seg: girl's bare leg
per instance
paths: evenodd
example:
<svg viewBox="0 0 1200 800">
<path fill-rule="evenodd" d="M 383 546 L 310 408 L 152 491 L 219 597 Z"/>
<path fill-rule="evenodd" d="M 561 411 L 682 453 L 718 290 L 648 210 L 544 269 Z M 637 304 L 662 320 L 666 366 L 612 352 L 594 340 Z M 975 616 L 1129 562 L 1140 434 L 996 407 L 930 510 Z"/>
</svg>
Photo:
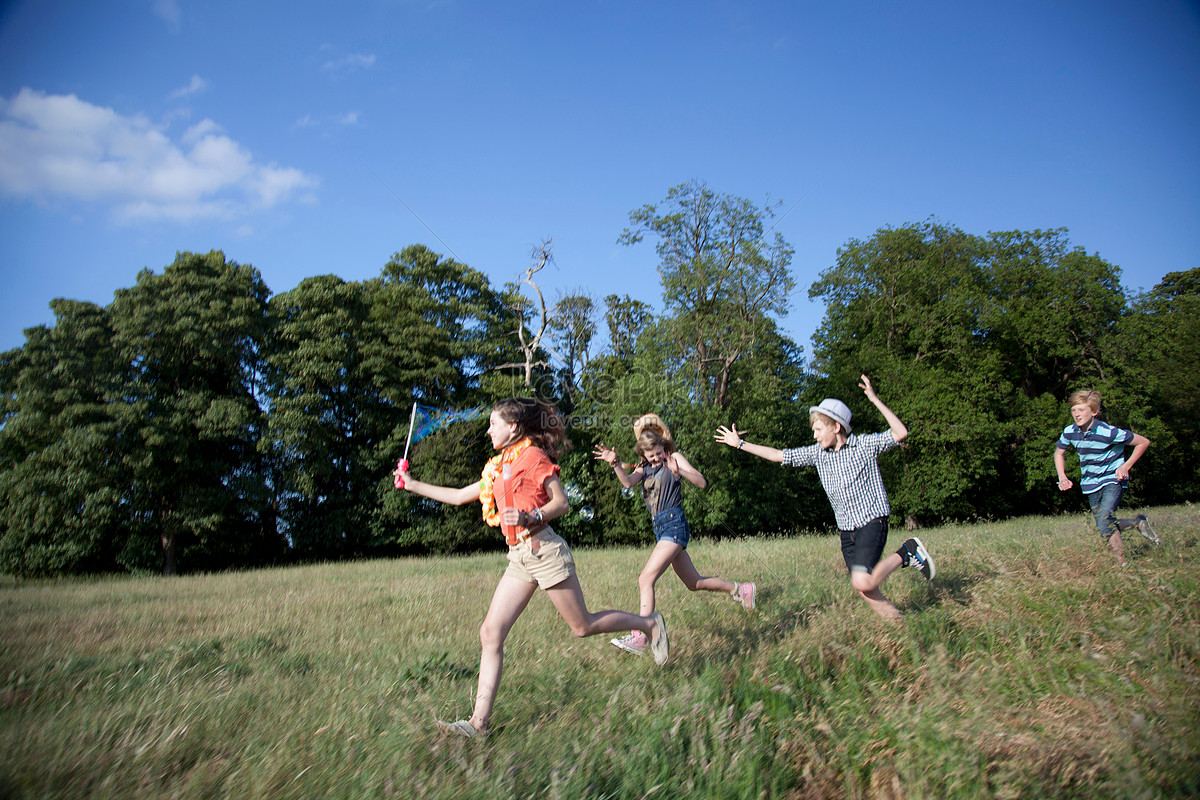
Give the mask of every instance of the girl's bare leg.
<svg viewBox="0 0 1200 800">
<path fill-rule="evenodd" d="M 651 614 L 655 609 L 655 584 L 668 567 L 674 563 L 679 555 L 684 552 L 681 546 L 672 542 L 658 541 L 638 578 L 639 594 L 640 600 L 639 613 L 644 616 Z"/>
<path fill-rule="evenodd" d="M 485 730 L 489 723 L 502 673 L 504 642 L 513 625 L 532 597 L 538 586 L 504 575 L 496 588 L 485 619 L 480 628 L 481 653 L 477 691 L 474 709 L 470 722 L 477 730 Z"/>
<path fill-rule="evenodd" d="M 587 610 L 578 578 L 573 575 L 545 591 L 555 607 L 577 637 L 585 637 L 607 632 L 639 630 L 654 638 L 656 624 L 654 618 L 613 610 L 606 610 L 592 613 Z"/>
<path fill-rule="evenodd" d="M 694 566 L 686 550 L 681 550 L 672 563 L 675 572 L 687 588 L 691 591 L 699 590 L 732 593 L 736 586 L 733 582 L 717 576 L 701 576 Z"/>
</svg>

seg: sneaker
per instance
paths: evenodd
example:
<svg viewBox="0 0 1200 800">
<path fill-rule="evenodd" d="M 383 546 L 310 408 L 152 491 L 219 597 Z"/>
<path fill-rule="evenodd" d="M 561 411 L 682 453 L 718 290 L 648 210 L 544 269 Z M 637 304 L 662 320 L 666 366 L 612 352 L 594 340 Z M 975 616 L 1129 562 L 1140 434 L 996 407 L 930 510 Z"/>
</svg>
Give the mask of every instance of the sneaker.
<svg viewBox="0 0 1200 800">
<path fill-rule="evenodd" d="M 748 611 L 755 608 L 756 585 L 752 582 L 744 582 L 737 585 L 733 595 L 734 600 L 740 603 L 744 609 Z"/>
<path fill-rule="evenodd" d="M 660 612 L 656 611 L 651 614 L 656 623 L 656 629 L 657 635 L 651 639 L 650 646 L 651 652 L 657 665 L 661 666 L 667 663 L 669 656 L 669 642 L 664 618 Z"/>
<path fill-rule="evenodd" d="M 918 569 L 927 580 L 932 580 L 936 573 L 935 566 L 933 560 L 921 541 L 917 537 L 912 537 L 910 541 L 916 546 L 910 550 L 910 560 L 909 565 Z"/>
<path fill-rule="evenodd" d="M 646 635 L 640 631 L 633 631 L 624 636 L 612 639 L 610 643 L 616 647 L 627 652 L 637 655 L 645 654 L 648 644 Z"/>
<path fill-rule="evenodd" d="M 453 722 L 447 722 L 440 720 L 434 720 L 441 731 L 447 733 L 470 739 L 483 738 L 487 737 L 487 731 L 475 728 L 469 720 L 464 719 Z"/>
<path fill-rule="evenodd" d="M 1135 518 L 1137 521 L 1137 529 L 1142 536 L 1154 544 L 1160 544 L 1160 540 L 1156 533 L 1149 522 L 1147 517 L 1143 514 L 1138 514 Z"/>
</svg>

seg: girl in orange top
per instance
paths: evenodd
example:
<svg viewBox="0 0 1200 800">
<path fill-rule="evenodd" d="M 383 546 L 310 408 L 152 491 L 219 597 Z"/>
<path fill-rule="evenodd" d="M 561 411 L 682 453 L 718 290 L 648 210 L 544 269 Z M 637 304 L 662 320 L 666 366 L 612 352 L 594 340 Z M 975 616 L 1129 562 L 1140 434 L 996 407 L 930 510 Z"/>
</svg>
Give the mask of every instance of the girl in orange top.
<svg viewBox="0 0 1200 800">
<path fill-rule="evenodd" d="M 507 568 L 496 589 L 480 630 L 481 652 L 477 694 L 473 713 L 469 719 L 438 723 L 445 731 L 472 738 L 486 735 L 503 667 L 503 646 L 508 633 L 540 585 L 577 637 L 634 629 L 647 635 L 657 665 L 665 664 L 670 653 L 665 623 L 659 612 L 643 616 L 615 610 L 588 612 L 569 547 L 547 524 L 570 509 L 555 460 L 570 446 L 561 417 L 553 405 L 529 398 L 512 398 L 495 403 L 487 432 L 493 448 L 502 452 L 486 464 L 480 482 L 457 489 L 420 482 L 398 467 L 395 475 L 403 479 L 403 489 L 440 502 L 461 506 L 478 499 L 483 505 L 483 517 L 490 526 L 500 527 L 509 546 Z"/>
</svg>

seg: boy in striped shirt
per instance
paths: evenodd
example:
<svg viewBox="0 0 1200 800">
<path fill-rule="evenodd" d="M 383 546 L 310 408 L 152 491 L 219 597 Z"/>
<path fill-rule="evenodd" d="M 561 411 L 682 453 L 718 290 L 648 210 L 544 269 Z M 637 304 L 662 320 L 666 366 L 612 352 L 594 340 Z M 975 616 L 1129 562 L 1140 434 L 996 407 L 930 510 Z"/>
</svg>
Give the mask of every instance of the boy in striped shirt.
<svg viewBox="0 0 1200 800">
<path fill-rule="evenodd" d="M 1065 474 L 1065 450 L 1074 447 L 1080 458 L 1081 488 L 1088 500 L 1100 534 L 1106 540 L 1121 566 L 1126 566 L 1121 531 L 1134 528 L 1155 545 L 1160 541 L 1145 515 L 1141 513 L 1132 519 L 1116 519 L 1115 512 L 1128 481 L 1130 468 L 1139 460 L 1150 444 L 1148 439 L 1131 431 L 1117 428 L 1097 418 L 1102 397 L 1096 390 L 1080 390 L 1071 395 L 1068 402 L 1074 423 L 1066 427 L 1057 442 L 1054 457 L 1060 491 L 1068 491 L 1074 484 Z M 1134 448 L 1128 459 L 1123 458 L 1127 445 Z"/>
</svg>

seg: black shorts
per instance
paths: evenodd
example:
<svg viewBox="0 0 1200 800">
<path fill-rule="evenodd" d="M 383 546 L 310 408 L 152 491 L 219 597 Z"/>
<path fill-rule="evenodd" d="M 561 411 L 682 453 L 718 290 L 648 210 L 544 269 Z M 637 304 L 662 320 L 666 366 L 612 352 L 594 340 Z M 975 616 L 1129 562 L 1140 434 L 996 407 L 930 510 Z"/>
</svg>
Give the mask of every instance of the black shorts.
<svg viewBox="0 0 1200 800">
<path fill-rule="evenodd" d="M 886 543 L 888 528 L 888 517 L 879 517 L 852 531 L 840 531 L 842 553 L 849 572 L 865 572 L 870 574 L 882 556 Z"/>
</svg>

